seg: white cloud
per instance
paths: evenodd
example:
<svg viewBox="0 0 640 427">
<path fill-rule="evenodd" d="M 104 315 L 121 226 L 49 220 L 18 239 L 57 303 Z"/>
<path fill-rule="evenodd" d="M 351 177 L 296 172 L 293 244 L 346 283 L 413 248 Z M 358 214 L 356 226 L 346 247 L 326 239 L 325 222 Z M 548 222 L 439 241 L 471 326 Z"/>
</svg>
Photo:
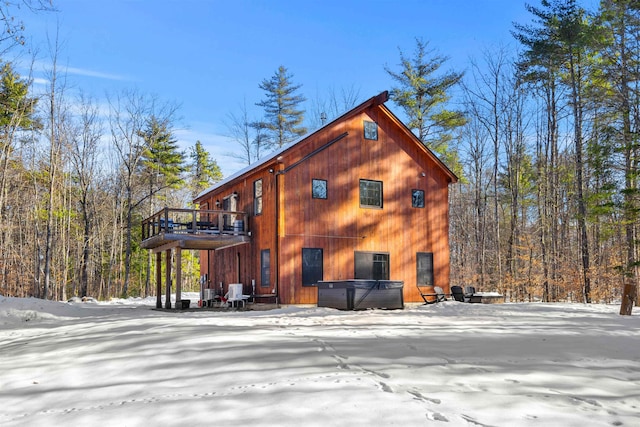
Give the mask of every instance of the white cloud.
<svg viewBox="0 0 640 427">
<path fill-rule="evenodd" d="M 85 76 L 90 77 L 94 77 L 102 79 L 122 81 L 129 80 L 127 77 L 121 75 L 96 71 L 85 69 L 73 67 L 66 67 L 65 70 L 67 74 Z"/>
<path fill-rule="evenodd" d="M 99 79 L 115 81 L 125 81 L 132 80 L 128 77 L 118 74 L 84 68 L 65 66 L 59 63 L 58 64 L 58 73 L 77 76 L 91 77 Z M 48 82 L 47 75 L 52 69 L 52 65 L 50 61 L 38 60 L 30 64 L 24 63 L 20 65 L 23 70 L 28 70 L 28 66 L 32 66 L 34 71 L 43 76 L 44 77 L 34 78 L 34 81 L 37 80 Z"/>
</svg>

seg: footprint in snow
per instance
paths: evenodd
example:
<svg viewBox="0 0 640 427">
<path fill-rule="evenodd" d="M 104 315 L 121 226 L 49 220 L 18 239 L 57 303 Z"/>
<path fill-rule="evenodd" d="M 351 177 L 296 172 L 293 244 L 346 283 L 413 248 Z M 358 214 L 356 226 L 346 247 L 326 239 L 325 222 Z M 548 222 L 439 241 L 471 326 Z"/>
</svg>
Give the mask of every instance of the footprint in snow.
<svg viewBox="0 0 640 427">
<path fill-rule="evenodd" d="M 434 421 L 449 422 L 449 420 L 443 415 L 437 412 L 428 412 L 426 415 L 426 416 L 429 420 Z"/>
<path fill-rule="evenodd" d="M 344 362 L 340 356 L 335 355 L 331 356 L 338 362 L 338 368 L 341 369 L 349 370 L 350 369 L 349 365 L 348 365 Z"/>
<path fill-rule="evenodd" d="M 412 395 L 418 400 L 420 400 L 436 404 L 440 404 L 441 400 L 439 399 L 429 398 L 421 394 L 419 391 L 415 390 L 409 390 L 408 393 Z"/>
<path fill-rule="evenodd" d="M 476 421 L 475 419 L 469 416 L 462 414 L 462 418 L 466 420 L 470 424 L 482 427 L 493 427 L 493 426 Z"/>
<path fill-rule="evenodd" d="M 390 377 L 390 375 L 385 373 L 379 372 L 376 371 L 363 368 L 361 368 L 364 372 L 372 374 L 378 376 L 382 378 L 389 379 Z"/>
<path fill-rule="evenodd" d="M 392 388 L 385 383 L 383 382 L 379 382 L 378 385 L 380 386 L 381 390 L 385 392 L 392 393 L 394 392 Z"/>
</svg>

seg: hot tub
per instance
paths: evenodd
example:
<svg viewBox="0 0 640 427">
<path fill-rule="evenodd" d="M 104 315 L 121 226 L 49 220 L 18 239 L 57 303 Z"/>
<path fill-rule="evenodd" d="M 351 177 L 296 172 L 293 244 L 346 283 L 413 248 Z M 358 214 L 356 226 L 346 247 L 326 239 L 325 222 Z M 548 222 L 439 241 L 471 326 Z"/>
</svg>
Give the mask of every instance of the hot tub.
<svg viewBox="0 0 640 427">
<path fill-rule="evenodd" d="M 327 307 L 345 310 L 359 310 L 372 308 L 395 309 L 404 309 L 403 292 L 403 281 L 351 279 L 350 280 L 328 281 L 321 281 L 317 283 L 318 295 L 318 307 Z"/>
</svg>

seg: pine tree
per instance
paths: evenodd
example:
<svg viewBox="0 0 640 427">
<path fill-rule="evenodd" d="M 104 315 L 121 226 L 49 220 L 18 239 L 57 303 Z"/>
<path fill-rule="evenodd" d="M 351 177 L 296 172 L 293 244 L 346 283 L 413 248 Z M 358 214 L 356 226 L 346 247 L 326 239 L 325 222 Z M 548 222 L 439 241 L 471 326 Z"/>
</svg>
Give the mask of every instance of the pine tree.
<svg viewBox="0 0 640 427">
<path fill-rule="evenodd" d="M 6 208 L 10 194 L 8 189 L 11 183 L 11 177 L 10 164 L 14 162 L 14 144 L 18 135 L 22 131 L 41 126 L 33 117 L 37 99 L 28 97 L 29 83 L 16 74 L 10 63 L 5 63 L 0 70 L 0 225 L 0 253 L 9 254 L 10 231 L 5 227 L 12 222 L 7 218 L 8 212 Z M 6 275 L 9 271 L 5 266 L 0 273 L 0 283 L 9 284 Z"/>
<path fill-rule="evenodd" d="M 191 181 L 192 195 L 194 197 L 209 186 L 218 181 L 222 180 L 223 176 L 222 172 L 216 161 L 212 159 L 209 153 L 204 148 L 200 141 L 196 141 L 195 145 L 190 150 L 189 156 L 191 161 L 190 165 L 191 173 Z"/>
<path fill-rule="evenodd" d="M 292 82 L 293 75 L 288 73 L 287 69 L 283 66 L 280 66 L 274 75 L 269 79 L 264 79 L 258 87 L 265 91 L 266 95 L 265 99 L 255 105 L 265 108 L 264 126 L 270 133 L 270 145 L 279 148 L 307 132 L 306 128 L 302 126 L 305 111 L 300 108 L 301 104 L 306 101 L 305 97 L 296 93 L 303 85 L 294 85 Z"/>
<path fill-rule="evenodd" d="M 176 189 L 183 185 L 184 181 L 181 175 L 186 171 L 184 154 L 178 150 L 177 142 L 169 129 L 167 121 L 161 122 L 155 115 L 151 115 L 146 121 L 146 127 L 137 133 L 144 145 L 140 166 L 140 174 L 148 187 L 148 192 L 142 200 L 148 199 L 149 203 L 148 214 L 152 215 L 157 208 L 154 204 L 154 196 L 166 189 Z M 150 295 L 151 261 L 151 252 L 148 252 L 146 263 L 146 271 L 145 296 Z"/>
<path fill-rule="evenodd" d="M 177 141 L 173 136 L 166 123 L 160 122 L 157 117 L 151 116 L 147 121 L 146 127 L 139 135 L 145 143 L 145 147 L 141 164 L 142 168 L 141 172 L 149 187 L 148 197 L 152 197 L 164 189 L 175 189 L 181 187 L 184 183 L 182 174 L 186 171 L 184 153 L 179 151 Z"/>
<path fill-rule="evenodd" d="M 433 50 L 428 50 L 428 43 L 416 38 L 416 49 L 412 57 L 407 57 L 400 49 L 400 71 L 396 72 L 385 66 L 385 71 L 399 84 L 391 89 L 390 98 L 403 109 L 408 118 L 407 125 L 425 145 L 447 158 L 450 154 L 449 143 L 452 139 L 452 132 L 457 128 L 464 125 L 466 121 L 462 112 L 448 109 L 446 105 L 451 97 L 451 89 L 461 81 L 463 74 L 450 71 L 442 74 L 438 74 L 442 66 L 449 58 L 435 54 Z M 453 158 L 448 160 L 456 162 Z"/>
<path fill-rule="evenodd" d="M 0 70 L 0 168 L 1 172 L 0 197 L 0 206 L 4 206 L 6 187 L 6 183 L 9 159 L 13 150 L 13 144 L 15 140 L 16 132 L 30 129 L 41 125 L 34 120 L 34 112 L 37 99 L 28 97 L 29 83 L 21 79 L 19 75 L 15 73 L 10 63 L 5 63 Z"/>
</svg>

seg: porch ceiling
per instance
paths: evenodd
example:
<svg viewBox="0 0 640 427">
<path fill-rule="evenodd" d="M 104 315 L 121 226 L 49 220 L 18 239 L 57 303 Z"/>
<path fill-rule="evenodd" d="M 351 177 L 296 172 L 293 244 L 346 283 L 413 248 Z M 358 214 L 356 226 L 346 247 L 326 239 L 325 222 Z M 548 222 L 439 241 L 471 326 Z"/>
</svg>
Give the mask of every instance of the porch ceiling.
<svg viewBox="0 0 640 427">
<path fill-rule="evenodd" d="M 161 232 L 142 241 L 141 248 L 151 250 L 155 253 L 178 247 L 189 250 L 215 250 L 247 243 L 250 241 L 250 237 L 245 235 L 221 234 L 211 235 L 176 233 L 167 233 Z"/>
</svg>

